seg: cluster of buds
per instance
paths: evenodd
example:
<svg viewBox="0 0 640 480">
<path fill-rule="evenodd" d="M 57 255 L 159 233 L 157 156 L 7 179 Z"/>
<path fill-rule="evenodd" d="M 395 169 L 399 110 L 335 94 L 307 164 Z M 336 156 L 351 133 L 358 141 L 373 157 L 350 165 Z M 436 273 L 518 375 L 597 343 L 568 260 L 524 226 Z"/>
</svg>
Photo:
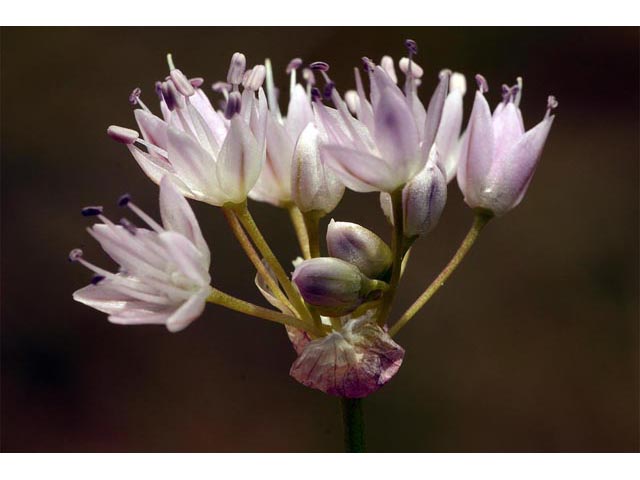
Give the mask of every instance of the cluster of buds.
<svg viewBox="0 0 640 480">
<path fill-rule="evenodd" d="M 121 268 L 114 274 L 86 261 L 78 248 L 70 252 L 70 260 L 81 263 L 96 274 L 89 285 L 74 293 L 74 299 L 108 314 L 114 324 L 165 324 L 172 333 L 184 328 L 201 315 L 207 302 L 283 324 L 298 355 L 289 373 L 302 384 L 342 398 L 361 398 L 374 392 L 391 379 L 401 366 L 405 350 L 391 338 L 440 287 L 462 258 L 488 219 L 502 215 L 520 204 L 532 178 L 554 118 L 555 98 L 550 96 L 543 121 L 526 132 L 521 114 L 522 80 L 502 88 L 502 100 L 492 114 L 486 99 L 487 81 L 477 74 L 478 87 L 468 125 L 463 133 L 463 98 L 466 92 L 465 76 L 446 69 L 438 73 L 435 90 L 426 105 L 419 99 L 419 87 L 426 82 L 423 68 L 415 61 L 419 49 L 414 41 L 406 40 L 407 55 L 396 64 L 405 80 L 399 83 L 395 61 L 387 55 L 377 64 L 366 56 L 362 60 L 369 87 L 368 94 L 359 68 L 355 68 L 355 89 L 340 94 L 325 62 L 305 63 L 297 57 L 288 64 L 289 100 L 286 116 L 281 111 L 271 61 L 248 68 L 244 54 L 234 53 L 225 80 L 214 83 L 212 89 L 221 99 L 216 109 L 203 91 L 203 78 L 187 78 L 168 55 L 169 75 L 156 83 L 160 115 L 155 115 L 142 100 L 139 87 L 129 97 L 139 131 L 111 125 L 107 132 L 115 141 L 125 144 L 146 175 L 160 186 L 161 224 L 156 222 L 124 195 L 118 203 L 140 217 L 149 228 L 136 227 L 126 218 L 115 224 L 104 215 L 102 207 L 86 207 L 81 213 L 101 220 L 88 231 Z M 412 246 L 436 226 L 446 204 L 448 184 L 454 177 L 476 217 L 473 227 L 447 268 L 404 315 L 392 323 L 389 313 Z M 273 309 L 258 306 L 224 293 L 210 285 L 210 253 L 194 214 L 185 197 L 220 207 L 256 271 L 256 285 Z M 248 210 L 248 198 L 288 210 L 301 250 L 291 273 L 278 261 Z M 382 211 L 393 228 L 390 243 L 357 223 L 329 220 L 324 250 L 320 232 L 321 219 L 335 210 L 347 188 L 356 192 L 379 192 Z"/>
</svg>

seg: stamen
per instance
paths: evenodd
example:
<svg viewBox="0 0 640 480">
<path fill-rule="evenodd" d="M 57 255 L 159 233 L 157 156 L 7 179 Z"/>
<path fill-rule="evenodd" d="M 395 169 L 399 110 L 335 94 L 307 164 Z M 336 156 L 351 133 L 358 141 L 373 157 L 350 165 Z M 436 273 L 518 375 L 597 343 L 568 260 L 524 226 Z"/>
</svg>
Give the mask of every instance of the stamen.
<svg viewBox="0 0 640 480">
<path fill-rule="evenodd" d="M 517 82 L 518 90 L 515 96 L 514 103 L 516 107 L 520 107 L 519 106 L 521 100 L 523 87 L 523 78 L 521 77 L 517 77 Z"/>
<path fill-rule="evenodd" d="M 160 100 L 163 101 L 164 99 L 164 97 L 162 91 L 162 82 L 158 81 L 156 81 L 155 84 L 155 91 Z"/>
<path fill-rule="evenodd" d="M 358 113 L 360 105 L 360 99 L 358 93 L 354 90 L 350 90 L 345 93 L 344 98 L 347 105 L 351 113 L 355 115 Z"/>
<path fill-rule="evenodd" d="M 164 228 L 160 225 L 141 209 L 131 202 L 131 197 L 128 195 L 122 195 L 118 201 L 118 205 L 127 207 L 133 211 L 137 215 L 154 230 L 159 233 L 163 232 Z"/>
<path fill-rule="evenodd" d="M 303 62 L 301 58 L 293 58 L 288 64 L 286 68 L 286 71 L 287 75 L 296 70 L 302 66 Z"/>
<path fill-rule="evenodd" d="M 187 97 L 195 94 L 195 89 L 185 75 L 178 69 L 172 69 L 170 73 L 170 77 L 179 93 Z"/>
<path fill-rule="evenodd" d="M 365 56 L 366 57 L 362 57 L 363 66 L 365 71 L 369 73 L 373 72 L 375 68 L 375 63 L 369 58 Z"/>
<path fill-rule="evenodd" d="M 94 275 L 90 282 L 91 284 L 96 285 L 97 285 L 105 279 L 106 277 L 102 275 Z"/>
<path fill-rule="evenodd" d="M 418 79 L 422 77 L 424 73 L 423 68 L 410 58 L 404 57 L 399 60 L 399 67 L 402 72 L 406 75 L 411 77 L 415 79 Z"/>
<path fill-rule="evenodd" d="M 85 207 L 81 210 L 81 214 L 86 217 L 101 215 L 103 211 L 103 207 L 101 206 L 86 206 L 88 207 Z"/>
<path fill-rule="evenodd" d="M 264 65 L 257 65 L 251 69 L 246 71 L 242 83 L 244 87 L 249 89 L 255 91 L 259 90 L 264 82 L 266 74 L 266 70 Z"/>
<path fill-rule="evenodd" d="M 323 91 L 323 95 L 325 99 L 330 99 L 335 88 L 335 84 L 333 81 L 329 80 L 326 84 Z"/>
<path fill-rule="evenodd" d="M 201 77 L 195 77 L 189 79 L 190 84 L 195 88 L 200 88 L 204 82 L 204 79 Z"/>
<path fill-rule="evenodd" d="M 309 67 L 311 70 L 315 70 L 323 72 L 328 72 L 330 67 L 328 63 L 321 61 L 317 61 L 310 64 Z"/>
<path fill-rule="evenodd" d="M 246 67 L 246 57 L 241 53 L 237 52 L 233 54 L 231 59 L 227 77 L 227 82 L 233 85 L 241 85 L 243 77 Z"/>
<path fill-rule="evenodd" d="M 479 89 L 480 93 L 484 93 L 488 92 L 489 89 L 488 84 L 485 78 L 485 77 L 480 74 L 476 74 L 475 79 L 478 86 L 478 91 Z"/>
<path fill-rule="evenodd" d="M 414 40 L 410 39 L 405 39 L 404 44 L 407 49 L 409 53 L 409 56 L 416 55 L 418 52 L 418 48 L 417 44 Z"/>
<path fill-rule="evenodd" d="M 320 102 L 322 98 L 322 96 L 320 90 L 316 87 L 312 87 L 311 90 L 311 97 L 312 101 L 316 101 Z"/>
<path fill-rule="evenodd" d="M 551 113 L 551 111 L 557 108 L 559 104 L 555 96 L 551 95 L 549 96 L 548 97 L 547 104 L 547 108 L 545 116 L 545 118 L 549 117 Z"/>
<path fill-rule="evenodd" d="M 120 207 L 124 207 L 128 205 L 131 199 L 131 195 L 127 193 L 125 193 L 118 198 L 117 205 Z"/>
<path fill-rule="evenodd" d="M 239 91 L 235 91 L 230 94 L 226 104 L 224 114 L 226 119 L 230 120 L 235 114 L 239 114 L 241 110 L 242 97 Z"/>
<path fill-rule="evenodd" d="M 392 80 L 395 83 L 397 83 L 397 76 L 395 71 L 393 58 L 387 55 L 386 55 L 381 58 L 380 65 L 387 74 Z"/>
<path fill-rule="evenodd" d="M 137 105 L 141 94 L 141 90 L 139 87 L 135 87 L 131 93 L 128 98 L 129 103 L 133 106 Z"/>
<path fill-rule="evenodd" d="M 212 84 L 211 87 L 212 90 L 217 93 L 228 91 L 232 88 L 232 85 L 226 82 L 220 81 L 219 81 Z"/>
<path fill-rule="evenodd" d="M 78 248 L 74 248 L 76 249 L 71 250 L 68 256 L 68 260 L 71 262 L 74 262 L 80 259 L 83 255 L 83 251 Z"/>
<path fill-rule="evenodd" d="M 172 55 L 171 53 L 167 53 L 167 61 L 169 68 L 170 71 L 176 69 L 175 65 L 173 61 Z"/>
<path fill-rule="evenodd" d="M 515 103 L 515 100 L 519 92 L 519 86 L 517 85 L 515 85 L 510 88 L 510 101 Z"/>
</svg>

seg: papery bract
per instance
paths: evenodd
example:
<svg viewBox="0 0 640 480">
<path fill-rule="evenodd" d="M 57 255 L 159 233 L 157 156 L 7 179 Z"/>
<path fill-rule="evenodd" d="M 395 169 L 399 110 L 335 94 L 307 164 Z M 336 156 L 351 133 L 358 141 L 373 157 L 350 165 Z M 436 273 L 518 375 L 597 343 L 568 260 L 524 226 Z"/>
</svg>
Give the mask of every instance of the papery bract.
<svg viewBox="0 0 640 480">
<path fill-rule="evenodd" d="M 333 332 L 324 337 L 313 340 L 306 344 L 291 368 L 290 373 L 300 383 L 328 394 L 348 398 L 361 398 L 372 394 L 389 381 L 399 371 L 404 355 L 404 349 L 392 340 L 386 332 L 374 322 L 371 313 L 361 317 L 347 321 L 341 330 Z"/>
</svg>

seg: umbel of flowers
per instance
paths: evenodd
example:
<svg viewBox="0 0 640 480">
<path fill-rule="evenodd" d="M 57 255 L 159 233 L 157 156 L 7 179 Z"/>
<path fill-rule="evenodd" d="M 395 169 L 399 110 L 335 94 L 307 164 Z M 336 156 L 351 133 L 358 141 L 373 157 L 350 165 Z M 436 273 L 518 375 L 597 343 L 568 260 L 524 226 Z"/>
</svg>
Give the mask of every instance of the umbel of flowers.
<svg viewBox="0 0 640 480">
<path fill-rule="evenodd" d="M 140 219 L 137 225 L 126 217 L 114 223 L 99 206 L 85 207 L 82 214 L 100 221 L 87 230 L 120 267 L 114 274 L 89 262 L 77 248 L 68 257 L 95 273 L 89 285 L 73 293 L 76 300 L 108 314 L 109 321 L 119 324 L 164 324 L 170 332 L 178 332 L 202 315 L 207 302 L 284 325 L 297 355 L 289 373 L 302 384 L 342 398 L 362 398 L 376 391 L 396 374 L 403 362 L 404 350 L 393 338 L 447 280 L 491 218 L 503 215 L 521 203 L 531 181 L 554 118 L 555 98 L 549 97 L 543 120 L 527 132 L 520 107 L 523 85 L 521 78 L 512 86 L 502 85 L 501 98 L 493 113 L 485 97 L 489 83 L 477 74 L 472 113 L 463 132 L 463 101 L 467 88 L 464 75 L 446 69 L 428 78 L 416 60 L 418 49 L 414 41 L 406 40 L 407 56 L 396 62 L 387 55 L 377 63 L 366 57 L 355 71 L 355 89 L 341 94 L 331 78 L 329 64 L 294 59 L 285 67 L 290 79 L 286 115 L 281 110 L 270 61 L 248 68 L 244 54 L 232 55 L 227 78 L 211 85 L 219 100 L 215 108 L 204 91 L 204 79 L 186 77 L 168 55 L 169 75 L 154 84 L 160 107 L 148 108 L 137 87 L 129 97 L 138 129 L 110 126 L 107 134 L 126 146 L 145 174 L 160 187 L 161 222 L 152 219 L 125 194 L 117 203 Z M 448 184 L 454 177 L 475 217 L 471 228 L 447 266 L 400 318 L 390 318 L 390 311 L 412 246 L 436 227 L 446 203 Z M 210 250 L 186 198 L 219 207 L 256 271 L 255 284 L 272 308 L 255 305 L 223 292 L 211 285 Z M 353 222 L 330 220 L 323 242 L 319 221 L 333 212 L 347 188 L 357 192 L 377 192 L 392 234 L 387 239 Z M 248 199 L 267 203 L 288 212 L 300 249 L 281 262 L 274 254 L 248 209 Z M 437 84 L 429 97 L 420 92 L 421 83 Z M 404 79 L 399 81 L 396 64 Z"/>
</svg>

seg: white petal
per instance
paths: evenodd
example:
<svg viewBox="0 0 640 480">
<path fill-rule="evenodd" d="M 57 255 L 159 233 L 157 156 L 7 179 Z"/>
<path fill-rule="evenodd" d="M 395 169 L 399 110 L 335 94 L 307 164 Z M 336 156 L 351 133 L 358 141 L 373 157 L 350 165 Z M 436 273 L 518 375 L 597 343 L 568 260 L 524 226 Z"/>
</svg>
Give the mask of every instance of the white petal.
<svg viewBox="0 0 640 480">
<path fill-rule="evenodd" d="M 185 328 L 202 314 L 206 305 L 206 300 L 211 291 L 210 286 L 201 290 L 195 294 L 179 307 L 168 319 L 166 323 L 167 329 L 171 332 L 175 333 Z"/>
</svg>

